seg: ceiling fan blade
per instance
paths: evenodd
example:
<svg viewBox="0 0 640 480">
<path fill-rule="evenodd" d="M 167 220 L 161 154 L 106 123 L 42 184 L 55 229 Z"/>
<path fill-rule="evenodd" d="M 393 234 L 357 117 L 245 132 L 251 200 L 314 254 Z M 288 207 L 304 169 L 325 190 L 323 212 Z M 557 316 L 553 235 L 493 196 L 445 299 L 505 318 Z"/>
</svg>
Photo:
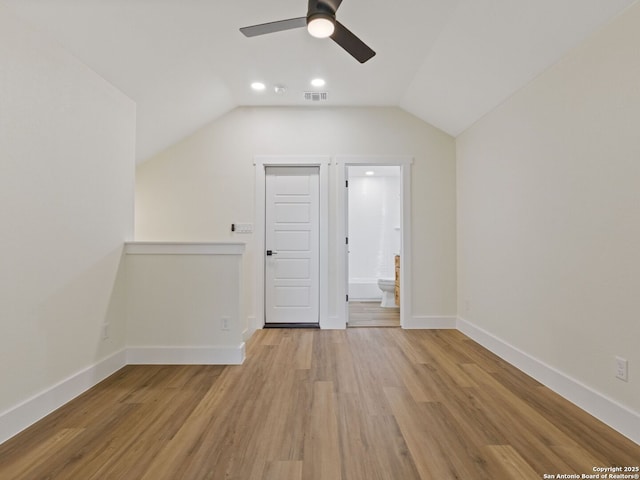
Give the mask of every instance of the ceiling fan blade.
<svg viewBox="0 0 640 480">
<path fill-rule="evenodd" d="M 272 22 L 256 25 L 240 28 L 240 30 L 245 36 L 250 37 L 272 33 L 303 27 L 305 27 L 307 22 L 306 17 L 299 17 L 290 19 Z"/>
<path fill-rule="evenodd" d="M 361 63 L 364 63 L 374 56 L 376 53 L 343 25 L 337 21 L 335 23 L 335 30 L 331 37 L 334 41 Z"/>
</svg>

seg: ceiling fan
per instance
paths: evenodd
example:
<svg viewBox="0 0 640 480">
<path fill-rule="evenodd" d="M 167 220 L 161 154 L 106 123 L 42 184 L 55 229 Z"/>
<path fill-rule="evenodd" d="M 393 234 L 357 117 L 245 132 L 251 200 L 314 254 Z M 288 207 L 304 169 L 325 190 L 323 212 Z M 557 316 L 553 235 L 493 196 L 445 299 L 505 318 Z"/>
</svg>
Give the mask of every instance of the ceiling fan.
<svg viewBox="0 0 640 480">
<path fill-rule="evenodd" d="M 318 38 L 325 38 L 329 37 L 361 63 L 364 63 L 374 56 L 375 52 L 336 19 L 336 12 L 343 0 L 308 0 L 308 11 L 306 17 L 301 17 L 272 22 L 240 28 L 240 30 L 245 36 L 250 37 L 292 29 L 306 27 L 311 35 Z"/>
</svg>

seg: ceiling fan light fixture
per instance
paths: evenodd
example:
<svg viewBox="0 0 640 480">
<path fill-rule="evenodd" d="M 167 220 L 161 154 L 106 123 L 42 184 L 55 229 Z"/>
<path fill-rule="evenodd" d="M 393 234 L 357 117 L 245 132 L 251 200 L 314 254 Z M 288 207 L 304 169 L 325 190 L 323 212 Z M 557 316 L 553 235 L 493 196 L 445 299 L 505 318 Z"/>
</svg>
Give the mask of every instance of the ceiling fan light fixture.
<svg viewBox="0 0 640 480">
<path fill-rule="evenodd" d="M 330 37 L 334 33 L 335 27 L 334 19 L 329 15 L 320 13 L 312 15 L 308 18 L 307 27 L 309 34 L 317 38 L 325 38 Z"/>
<path fill-rule="evenodd" d="M 364 63 L 376 55 L 374 51 L 341 23 L 336 20 L 336 13 L 343 0 L 308 0 L 307 16 L 298 17 L 265 23 L 240 28 L 240 32 L 247 37 L 252 37 L 306 27 L 310 35 L 319 38 L 325 38 L 329 37 L 339 46 L 359 62 Z"/>
</svg>

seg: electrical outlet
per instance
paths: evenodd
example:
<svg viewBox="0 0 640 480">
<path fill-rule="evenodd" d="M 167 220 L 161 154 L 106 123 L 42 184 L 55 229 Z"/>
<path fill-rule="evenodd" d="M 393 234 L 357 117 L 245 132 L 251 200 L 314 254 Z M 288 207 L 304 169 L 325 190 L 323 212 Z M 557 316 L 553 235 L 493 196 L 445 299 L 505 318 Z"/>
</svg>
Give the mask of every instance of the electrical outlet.
<svg viewBox="0 0 640 480">
<path fill-rule="evenodd" d="M 101 339 L 104 340 L 108 339 L 109 337 L 109 325 L 110 324 L 106 323 L 102 325 L 101 334 Z"/>
<path fill-rule="evenodd" d="M 615 357 L 616 365 L 616 370 L 615 374 L 616 378 L 624 381 L 628 381 L 628 361 L 621 357 L 617 356 Z"/>
<path fill-rule="evenodd" d="M 226 331 L 230 330 L 230 319 L 227 317 L 222 317 L 220 321 L 220 326 L 221 330 Z"/>
</svg>

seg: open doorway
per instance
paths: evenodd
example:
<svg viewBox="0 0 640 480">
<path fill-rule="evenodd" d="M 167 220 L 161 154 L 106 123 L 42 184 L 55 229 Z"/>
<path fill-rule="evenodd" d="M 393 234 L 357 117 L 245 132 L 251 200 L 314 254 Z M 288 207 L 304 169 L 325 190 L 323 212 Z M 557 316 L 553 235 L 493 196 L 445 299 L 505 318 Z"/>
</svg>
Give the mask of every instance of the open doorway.
<svg viewBox="0 0 640 480">
<path fill-rule="evenodd" d="M 346 167 L 347 187 L 346 201 L 347 207 L 347 257 L 348 327 L 400 327 L 400 299 L 401 295 L 400 272 L 400 263 L 402 243 L 402 227 L 401 167 L 384 165 L 351 165 Z"/>
</svg>

